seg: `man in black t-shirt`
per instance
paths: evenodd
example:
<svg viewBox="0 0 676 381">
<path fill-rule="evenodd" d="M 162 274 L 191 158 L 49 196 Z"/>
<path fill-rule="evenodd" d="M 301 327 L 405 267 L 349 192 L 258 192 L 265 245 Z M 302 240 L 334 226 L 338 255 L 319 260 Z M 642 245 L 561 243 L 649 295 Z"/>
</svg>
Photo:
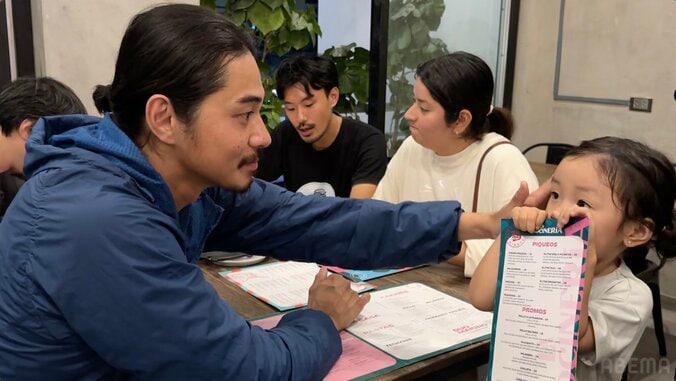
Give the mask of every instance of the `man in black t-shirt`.
<svg viewBox="0 0 676 381">
<path fill-rule="evenodd" d="M 335 65 L 330 59 L 323 57 L 296 57 L 283 61 L 276 74 L 276 94 L 283 100 L 287 120 L 279 124 L 272 133 L 272 144 L 262 152 L 257 176 L 270 182 L 283 175 L 285 187 L 292 191 L 298 191 L 304 194 L 359 198 L 371 198 L 378 183 L 385 173 L 387 163 L 385 138 L 382 133 L 370 125 L 336 115 L 333 110 L 339 99 L 338 76 Z"/>
</svg>

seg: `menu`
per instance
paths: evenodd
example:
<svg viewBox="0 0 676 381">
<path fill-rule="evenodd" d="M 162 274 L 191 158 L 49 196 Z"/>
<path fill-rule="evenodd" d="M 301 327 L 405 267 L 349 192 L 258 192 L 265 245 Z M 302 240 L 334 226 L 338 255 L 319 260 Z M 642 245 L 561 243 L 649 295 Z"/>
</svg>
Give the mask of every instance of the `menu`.
<svg viewBox="0 0 676 381">
<path fill-rule="evenodd" d="M 557 228 L 555 220 L 545 220 L 543 227 L 533 234 L 516 230 L 511 220 L 502 220 L 499 270 L 493 321 L 493 332 L 487 380 L 575 380 L 577 357 L 579 318 L 584 285 L 586 246 L 588 234 L 588 219 L 578 220 L 563 229 Z"/>
<path fill-rule="evenodd" d="M 316 275 L 320 268 L 317 264 L 289 261 L 287 262 L 277 262 L 244 268 L 238 268 L 228 271 L 220 272 L 221 276 L 234 283 L 244 290 L 281 311 L 289 310 L 302 307 L 307 305 L 308 293 Z M 361 282 L 356 283 L 352 282 L 350 287 L 355 291 L 361 293 L 375 288 L 372 284 Z"/>
<path fill-rule="evenodd" d="M 426 359 L 430 357 L 488 339 L 490 335 L 492 313 L 479 311 L 469 304 L 439 291 L 419 283 L 411 283 L 371 292 L 371 299 L 351 326 L 340 334 L 344 352 L 324 380 L 365 380 Z M 282 315 L 275 315 L 250 322 L 265 329 L 270 329 L 276 326 Z"/>
<path fill-rule="evenodd" d="M 490 334 L 492 316 L 490 312 L 479 311 L 469 304 L 432 288 L 419 283 L 410 283 L 403 285 L 371 292 L 371 299 L 357 318 L 355 323 L 349 327 L 348 331 L 387 353 L 401 360 L 416 360 L 471 344 L 488 338 Z"/>
</svg>

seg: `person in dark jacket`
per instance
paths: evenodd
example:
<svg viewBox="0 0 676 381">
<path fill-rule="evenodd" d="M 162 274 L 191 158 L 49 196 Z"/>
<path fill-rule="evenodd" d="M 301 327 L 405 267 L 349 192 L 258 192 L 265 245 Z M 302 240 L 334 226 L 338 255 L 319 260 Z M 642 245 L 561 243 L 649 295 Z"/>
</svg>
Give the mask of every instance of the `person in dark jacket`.
<svg viewBox="0 0 676 381">
<path fill-rule="evenodd" d="M 195 262 L 203 250 L 243 251 L 270 255 L 283 260 L 310 261 L 353 268 L 377 268 L 414 265 L 441 261 L 458 252 L 460 240 L 496 236 L 499 217 L 507 216 L 512 207 L 522 204 L 527 192 L 525 184 L 510 203 L 497 214 L 463 214 L 457 201 L 394 205 L 379 201 L 315 197 L 292 193 L 253 177 L 257 166 L 257 151 L 271 142 L 259 114 L 264 93 L 248 35 L 221 16 L 198 6 L 173 4 L 153 8 L 134 17 L 123 36 L 112 85 L 98 87 L 95 94 L 96 105 L 106 112 L 102 119 L 88 116 L 49 117 L 38 120 L 28 141 L 25 165 L 26 182 L 0 226 L 0 380 L 61 380 L 84 379 L 111 380 L 317 380 L 325 376 L 342 352 L 339 331 L 351 323 L 369 299 L 353 293 L 344 279 L 320 270 L 309 293 L 308 308 L 286 314 L 275 328 L 266 331 L 243 320 L 207 283 Z"/>
<path fill-rule="evenodd" d="M 70 88 L 62 83 L 50 77 L 22 77 L 15 80 L 0 90 L 0 221 L 4 215 L 9 205 L 23 183 L 23 167 L 25 152 L 25 145 L 33 125 L 40 117 L 50 115 L 77 114 L 86 114 L 86 109 L 80 100 Z"/>
</svg>

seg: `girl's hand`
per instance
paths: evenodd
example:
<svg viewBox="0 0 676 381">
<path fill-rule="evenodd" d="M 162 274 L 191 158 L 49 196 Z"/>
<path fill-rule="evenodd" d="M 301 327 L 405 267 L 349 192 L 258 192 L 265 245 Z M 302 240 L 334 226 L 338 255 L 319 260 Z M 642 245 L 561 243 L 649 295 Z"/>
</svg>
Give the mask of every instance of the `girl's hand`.
<svg viewBox="0 0 676 381">
<path fill-rule="evenodd" d="M 532 233 L 539 229 L 542 225 L 547 216 L 547 212 L 535 207 L 515 207 L 512 212 L 512 217 L 515 227 L 520 230 Z"/>
<path fill-rule="evenodd" d="M 560 229 L 567 224 L 571 218 L 580 217 L 589 219 L 589 239 L 587 249 L 588 249 L 587 258 L 587 266 L 593 270 L 594 266 L 597 262 L 597 257 L 594 243 L 595 229 L 594 224 L 589 213 L 589 209 L 577 206 L 572 206 L 574 207 L 556 210 L 549 213 L 549 217 L 557 220 L 557 225 Z"/>
<path fill-rule="evenodd" d="M 577 206 L 573 206 L 571 207 L 559 209 L 549 212 L 549 217 L 557 220 L 557 227 L 562 228 L 569 222 L 571 218 L 578 217 L 589 217 L 589 209 Z"/>
</svg>

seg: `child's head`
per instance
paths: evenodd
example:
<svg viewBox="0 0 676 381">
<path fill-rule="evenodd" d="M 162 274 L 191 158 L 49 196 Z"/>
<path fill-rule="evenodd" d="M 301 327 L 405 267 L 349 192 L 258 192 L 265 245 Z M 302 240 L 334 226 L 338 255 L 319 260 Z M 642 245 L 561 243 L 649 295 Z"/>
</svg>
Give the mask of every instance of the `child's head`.
<svg viewBox="0 0 676 381">
<path fill-rule="evenodd" d="M 676 238 L 673 231 L 675 222 L 674 205 L 676 198 L 676 172 L 672 163 L 661 153 L 643 144 L 631 140 L 613 137 L 604 137 L 586 141 L 570 150 L 555 172 L 552 187 L 552 195 L 547 207 L 548 211 L 556 209 L 572 202 L 590 209 L 590 214 L 596 226 L 596 245 L 599 256 L 616 256 L 623 253 L 628 254 L 627 250 L 645 252 L 647 247 L 654 246 L 659 255 L 666 257 L 676 257 Z"/>
</svg>

